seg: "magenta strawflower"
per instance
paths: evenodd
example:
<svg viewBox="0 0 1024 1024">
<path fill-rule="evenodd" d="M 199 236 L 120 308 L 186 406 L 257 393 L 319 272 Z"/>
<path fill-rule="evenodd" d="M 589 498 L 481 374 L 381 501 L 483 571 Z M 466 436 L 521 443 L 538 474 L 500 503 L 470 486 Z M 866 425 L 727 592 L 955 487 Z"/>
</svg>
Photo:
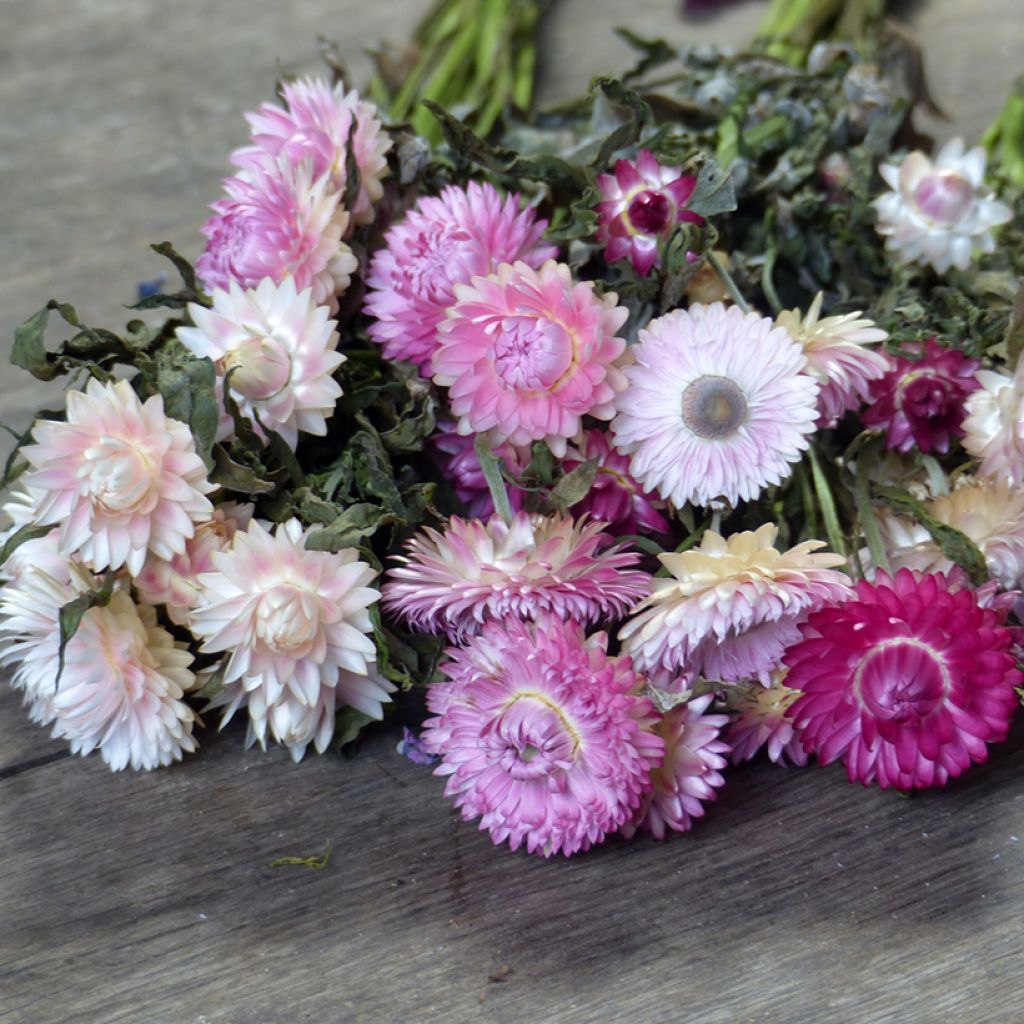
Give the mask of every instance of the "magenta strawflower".
<svg viewBox="0 0 1024 1024">
<path fill-rule="evenodd" d="M 434 773 L 448 777 L 445 794 L 454 798 L 466 822 L 480 817 L 480 828 L 489 831 L 492 840 L 547 857 L 558 853 L 568 856 L 599 842 L 631 819 L 651 785 L 650 774 L 662 761 L 665 742 L 651 731 L 657 719 L 650 701 L 639 693 L 643 680 L 633 672 L 628 658 L 607 656 L 605 633 L 586 638 L 578 624 L 546 618 L 534 624 L 511 619 L 505 623 L 491 622 L 466 647 L 450 649 L 445 671 L 450 681 L 431 685 L 428 691 L 428 708 L 436 717 L 427 720 L 421 738 L 426 749 L 442 758 Z"/>
<path fill-rule="evenodd" d="M 732 715 L 726 736 L 731 746 L 731 759 L 734 765 L 751 759 L 763 748 L 771 762 L 785 765 L 787 761 L 795 766 L 806 766 L 808 759 L 790 713 L 792 705 L 801 693 L 785 685 L 786 670 L 782 669 L 772 673 L 770 686 L 753 686 L 732 706 Z"/>
<path fill-rule="evenodd" d="M 332 86 L 324 79 L 301 79 L 284 83 L 281 88 L 285 107 L 265 102 L 257 112 L 245 114 L 252 130 L 252 145 L 236 150 L 231 157 L 233 163 L 243 169 L 268 168 L 280 155 L 296 166 L 307 159 L 311 160 L 315 179 L 329 174 L 332 190 L 344 194 L 347 182 L 347 164 L 351 132 L 351 149 L 359 174 L 360 187 L 350 212 L 355 224 L 369 223 L 373 218 L 373 206 L 383 195 L 382 179 L 388 174 L 386 155 L 392 144 L 379 119 L 374 105 L 363 100 L 355 90 L 346 92 L 342 82 Z"/>
<path fill-rule="evenodd" d="M 465 189 L 450 184 L 437 196 L 421 197 L 402 222 L 389 229 L 385 237 L 386 247 L 373 256 L 367 278 L 368 291 L 364 309 L 374 320 L 367 329 L 372 339 L 383 346 L 385 357 L 413 362 L 429 377 L 432 357 L 438 345 L 437 330 L 455 299 L 455 284 L 469 284 L 474 277 L 492 274 L 500 264 L 521 260 L 535 268 L 557 255 L 557 249 L 539 241 L 548 222 L 537 219 L 532 207 L 521 208 L 519 197 L 515 193 L 504 198 L 488 183 L 470 182 Z"/>
<path fill-rule="evenodd" d="M 211 204 L 214 214 L 201 229 L 208 241 L 195 266 L 200 280 L 208 292 L 216 288 L 228 289 L 233 281 L 244 288 L 255 288 L 267 277 L 278 285 L 290 276 L 298 292 L 312 287 L 314 303 L 336 309 L 336 296 L 346 289 L 358 264 L 350 249 L 340 240 L 348 225 L 349 215 L 339 207 L 340 193 L 332 189 L 329 174 L 314 179 L 309 160 L 295 167 L 282 157 L 269 166 L 256 168 L 225 180 L 226 197 Z"/>
<path fill-rule="evenodd" d="M 980 387 L 974 375 L 982 363 L 954 348 L 943 348 L 934 337 L 915 347 L 921 352 L 919 358 L 891 357 L 891 368 L 883 377 L 872 383 L 869 404 L 860 417 L 866 427 L 886 430 L 886 447 L 906 453 L 916 446 L 921 452 L 948 453 L 952 437 L 963 437 L 964 405 L 966 398 Z"/>
<path fill-rule="evenodd" d="M 572 507 L 575 515 L 588 514 L 591 518 L 608 523 L 612 532 L 622 534 L 647 533 L 664 533 L 670 529 L 668 522 L 661 512 L 666 503 L 644 490 L 630 474 L 628 458 L 611 449 L 610 435 L 605 430 L 591 429 L 585 432 L 582 441 L 569 447 L 562 467 L 567 474 L 584 462 L 594 460 L 597 464 L 597 473 L 590 490 L 584 499 Z"/>
<path fill-rule="evenodd" d="M 640 149 L 635 162 L 623 159 L 616 162 L 613 174 L 600 174 L 597 180 L 602 199 L 597 208 L 599 216 L 598 241 L 605 243 L 605 256 L 609 262 L 629 258 L 638 274 L 645 275 L 659 262 L 658 243 L 668 237 L 677 224 L 685 221 L 703 225 L 703 218 L 687 209 L 686 204 L 695 190 L 697 178 L 691 175 L 682 175 L 680 166 L 661 166 L 651 151 Z"/>
<path fill-rule="evenodd" d="M 816 753 L 824 765 L 842 757 L 850 780 L 905 790 L 942 785 L 988 757 L 987 743 L 1004 740 L 1018 702 L 1014 688 L 1024 682 L 1024 675 L 1015 667 L 1012 633 L 1000 623 L 997 611 L 980 607 L 975 595 L 940 574 L 917 575 L 903 568 L 892 578 L 879 571 L 874 583 L 859 581 L 854 599 L 814 612 L 802 628 L 803 639 L 786 653 L 787 686 L 803 692 L 789 711 L 808 752 Z"/>
<path fill-rule="evenodd" d="M 716 798 L 716 789 L 725 783 L 721 772 L 727 765 L 728 743 L 719 738 L 729 719 L 725 714 L 705 714 L 714 697 L 709 694 L 677 706 L 664 714 L 653 730 L 665 743 L 665 760 L 651 773 L 652 788 L 631 820 L 620 830 L 628 839 L 639 829 L 651 832 L 656 839 L 664 839 L 668 830 L 683 832 L 690 830 L 694 819 L 705 815 L 704 804 Z"/>
<path fill-rule="evenodd" d="M 474 278 L 471 285 L 460 284 L 455 287 L 456 299 L 440 329 L 440 345 L 433 357 L 433 381 L 450 389 L 449 400 L 461 434 L 488 432 L 492 445 L 508 441 L 520 446 L 543 439 L 558 458 L 565 454 L 567 440 L 577 435 L 584 415 L 607 420 L 615 414 L 614 397 L 627 383 L 615 363 L 625 349 L 625 341 L 615 335 L 628 318 L 628 309 L 618 306 L 614 292 L 598 298 L 591 282 L 574 282 L 569 266 L 549 261 L 538 272 L 523 261 L 499 266 L 495 275 Z"/>
<path fill-rule="evenodd" d="M 530 515 L 520 511 L 508 526 L 498 515 L 485 522 L 452 517 L 444 532 L 425 527 L 406 544 L 407 556 L 398 556 L 383 590 L 382 606 L 418 631 L 443 633 L 453 640 L 478 632 L 487 620 L 513 617 L 536 618 L 546 612 L 584 624 L 621 616 L 637 600 L 648 593 L 651 577 L 635 567 L 641 555 L 615 546 L 602 550 L 605 523 L 573 521 L 571 517 Z"/>
<path fill-rule="evenodd" d="M 445 420 L 438 423 L 438 431 L 430 440 L 435 449 L 443 478 L 451 483 L 458 499 L 465 506 L 464 510 L 468 518 L 487 518 L 495 512 L 492 497 L 475 449 L 476 435 L 459 435 L 453 422 Z M 501 460 L 506 471 L 514 475 L 521 474 L 531 460 L 531 451 L 527 446 L 518 447 L 507 442 L 491 450 Z M 506 489 L 513 511 L 521 509 L 526 492 L 514 486 L 507 484 Z"/>
</svg>

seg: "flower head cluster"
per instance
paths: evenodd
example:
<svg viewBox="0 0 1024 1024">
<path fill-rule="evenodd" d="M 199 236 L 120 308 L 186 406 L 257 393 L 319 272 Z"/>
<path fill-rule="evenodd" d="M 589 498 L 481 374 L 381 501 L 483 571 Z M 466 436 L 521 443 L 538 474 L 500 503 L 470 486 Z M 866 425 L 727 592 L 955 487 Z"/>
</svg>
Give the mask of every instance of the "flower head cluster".
<svg viewBox="0 0 1024 1024">
<path fill-rule="evenodd" d="M 1018 699 L 1014 690 L 1024 679 L 1014 662 L 1012 633 L 999 623 L 998 612 L 981 607 L 972 590 L 951 585 L 942 573 L 919 576 L 903 568 L 892 579 L 880 571 L 874 583 L 860 581 L 854 598 L 813 613 L 802 628 L 803 639 L 786 653 L 787 686 L 802 692 L 790 711 L 806 750 L 826 764 L 842 757 L 850 780 L 905 790 L 943 785 L 988 756 L 987 744 L 1005 739 Z"/>
<path fill-rule="evenodd" d="M 368 330 L 372 339 L 382 345 L 386 358 L 411 361 L 429 377 L 433 355 L 439 345 L 438 329 L 455 300 L 455 286 L 495 272 L 500 264 L 522 261 L 535 269 L 558 254 L 556 248 L 539 241 L 548 222 L 537 219 L 531 207 L 522 208 L 516 194 L 504 198 L 488 183 L 470 182 L 465 189 L 450 184 L 437 196 L 422 196 L 401 222 L 389 229 L 385 237 L 386 245 L 373 256 L 368 273 L 365 311 L 374 318 Z"/>
<path fill-rule="evenodd" d="M 892 190 L 875 200 L 873 204 L 878 214 L 877 231 L 886 239 L 886 247 L 900 262 L 930 265 L 941 275 L 953 267 L 964 271 L 970 266 L 972 249 L 976 247 L 987 253 L 994 252 L 995 244 L 991 229 L 1006 223 L 1012 218 L 1011 208 L 996 199 L 984 182 L 986 157 L 984 148 L 980 146 L 965 152 L 962 140 L 953 138 L 943 146 L 933 161 L 919 151 L 912 152 L 899 164 L 882 164 L 878 170 Z"/>
<path fill-rule="evenodd" d="M 848 596 L 850 580 L 835 568 L 844 563 L 840 555 L 819 551 L 825 544 L 810 540 L 781 553 L 774 545 L 778 528 L 767 523 L 755 531 L 745 531 L 726 538 L 711 530 L 705 531 L 700 546 L 685 552 L 660 554 L 659 559 L 673 578 L 652 580 L 652 594 L 641 603 L 619 633 L 624 648 L 641 671 L 683 673 L 731 683 L 754 676 L 768 686 L 772 670 L 777 667 L 787 646 L 799 637 L 798 626 L 809 612 Z"/>
<path fill-rule="evenodd" d="M 979 360 L 965 356 L 961 350 L 940 346 L 935 338 L 929 338 L 919 349 L 919 358 L 892 357 L 889 371 L 871 384 L 870 403 L 861 416 L 864 426 L 886 430 L 886 447 L 906 453 L 916 446 L 921 452 L 948 452 L 952 438 L 963 435 L 964 403 L 968 396 L 979 387 L 974 375 L 980 364 Z"/>
<path fill-rule="evenodd" d="M 491 622 L 465 647 L 448 651 L 447 681 L 430 686 L 427 706 L 436 715 L 425 723 L 422 739 L 426 749 L 442 758 L 434 773 L 448 778 L 446 789 L 466 821 L 478 818 L 494 841 L 548 856 L 587 849 L 632 820 L 651 785 L 651 772 L 663 761 L 665 742 L 652 730 L 656 720 L 651 702 L 639 693 L 642 681 L 632 670 L 628 658 L 607 656 L 604 633 L 586 639 L 580 626 L 546 617 L 533 624 L 510 619 L 505 623 Z"/>
<path fill-rule="evenodd" d="M 620 158 L 616 163 L 613 174 L 600 174 L 597 181 L 602 199 L 598 206 L 599 224 L 597 241 L 605 243 L 605 258 L 610 262 L 628 257 L 637 273 L 645 276 L 659 261 L 658 243 L 667 238 L 678 223 L 685 222 L 704 224 L 704 218 L 685 208 L 696 187 L 697 179 L 695 175 L 683 175 L 679 166 L 662 166 L 648 149 L 640 149 L 635 162 Z"/>
<path fill-rule="evenodd" d="M 631 475 L 644 487 L 679 506 L 689 502 L 705 506 L 721 498 L 731 503 L 755 498 L 765 486 L 781 482 L 807 447 L 817 416 L 818 383 L 804 372 L 807 361 L 798 342 L 768 319 L 719 303 L 671 312 L 651 322 L 639 335 L 639 343 L 629 349 L 636 362 L 624 368 L 629 385 L 616 399 L 618 413 L 611 427 L 616 449 L 630 456 Z"/>
<path fill-rule="evenodd" d="M 819 292 L 804 316 L 796 309 L 779 314 L 775 324 L 786 329 L 802 347 L 807 360 L 805 372 L 818 380 L 820 387 L 818 398 L 818 427 L 833 427 L 845 412 L 856 408 L 868 398 L 870 383 L 884 375 L 889 368 L 889 362 L 884 354 L 867 347 L 885 340 L 888 336 L 886 332 L 875 327 L 873 321 L 861 317 L 860 312 L 821 318 L 823 293 Z"/>
<path fill-rule="evenodd" d="M 426 527 L 406 544 L 406 556 L 398 556 L 383 590 L 383 605 L 418 630 L 445 634 L 454 640 L 476 633 L 488 620 L 534 619 L 546 612 L 584 624 L 621 615 L 637 600 L 648 593 L 650 577 L 634 567 L 641 556 L 616 546 L 600 551 L 605 523 L 575 522 L 569 517 L 531 515 L 520 511 L 509 525 L 496 515 L 486 522 L 453 517 L 443 533 Z"/>
</svg>

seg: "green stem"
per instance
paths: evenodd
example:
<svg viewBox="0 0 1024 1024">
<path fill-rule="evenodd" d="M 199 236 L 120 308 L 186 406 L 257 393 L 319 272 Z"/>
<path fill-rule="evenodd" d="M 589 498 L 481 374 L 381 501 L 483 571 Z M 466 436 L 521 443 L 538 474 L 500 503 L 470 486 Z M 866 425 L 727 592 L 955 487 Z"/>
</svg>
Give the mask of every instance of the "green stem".
<svg viewBox="0 0 1024 1024">
<path fill-rule="evenodd" d="M 890 572 L 890 567 L 882 538 L 876 520 L 871 498 L 868 474 L 868 460 L 863 452 L 858 459 L 854 490 L 854 496 L 859 522 L 867 543 L 875 568 Z"/>
<path fill-rule="evenodd" d="M 834 552 L 846 558 L 845 543 L 834 499 L 815 447 L 812 443 L 808 451 L 815 491 L 825 525 L 826 532 L 831 547 Z"/>
<path fill-rule="evenodd" d="M 745 313 L 749 313 L 751 310 L 732 276 L 710 248 L 705 254 L 705 257 L 725 285 L 736 305 Z"/>
<path fill-rule="evenodd" d="M 505 485 L 501 470 L 501 462 L 493 453 L 484 434 L 477 434 L 475 442 L 475 450 L 488 486 L 496 512 L 500 515 L 506 524 L 511 524 L 514 515 Z"/>
</svg>

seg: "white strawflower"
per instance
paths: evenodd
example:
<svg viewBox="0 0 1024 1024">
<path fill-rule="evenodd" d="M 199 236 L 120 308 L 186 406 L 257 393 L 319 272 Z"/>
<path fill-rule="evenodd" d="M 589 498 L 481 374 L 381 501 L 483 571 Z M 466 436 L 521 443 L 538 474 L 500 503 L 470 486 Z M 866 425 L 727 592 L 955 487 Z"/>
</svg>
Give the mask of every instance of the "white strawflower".
<svg viewBox="0 0 1024 1024">
<path fill-rule="evenodd" d="M 976 474 L 1018 486 L 1024 483 L 1024 363 L 1019 361 L 1013 377 L 992 371 L 980 370 L 974 375 L 981 387 L 969 395 L 965 403 L 964 436 L 962 443 L 966 451 L 980 459 Z"/>
<path fill-rule="evenodd" d="M 339 337 L 327 307 L 315 305 L 310 287 L 298 293 L 294 280 L 288 276 L 280 285 L 265 277 L 255 289 L 244 290 L 233 280 L 227 290 L 213 289 L 213 308 L 190 303 L 188 310 L 196 326 L 178 328 L 177 336 L 193 354 L 213 360 L 221 386 L 230 373 L 229 389 L 241 412 L 252 420 L 258 433 L 261 425 L 280 434 L 292 449 L 296 447 L 299 431 L 321 436 L 326 433 L 326 423 L 343 391 L 331 375 L 346 359 L 336 349 Z M 229 436 L 233 426 L 227 417 L 221 424 L 220 435 Z"/>
<path fill-rule="evenodd" d="M 881 176 L 892 189 L 872 202 L 878 214 L 876 230 L 886 238 L 886 247 L 900 262 L 930 265 L 940 274 L 953 267 L 965 271 L 971 263 L 972 249 L 976 247 L 989 254 L 996 248 L 991 229 L 1012 220 L 1012 210 L 997 199 L 984 182 L 986 155 L 983 147 L 976 147 L 965 153 L 963 141 L 958 138 L 946 142 L 933 161 L 919 150 L 911 153 L 899 164 L 882 164 L 879 169 Z"/>
</svg>

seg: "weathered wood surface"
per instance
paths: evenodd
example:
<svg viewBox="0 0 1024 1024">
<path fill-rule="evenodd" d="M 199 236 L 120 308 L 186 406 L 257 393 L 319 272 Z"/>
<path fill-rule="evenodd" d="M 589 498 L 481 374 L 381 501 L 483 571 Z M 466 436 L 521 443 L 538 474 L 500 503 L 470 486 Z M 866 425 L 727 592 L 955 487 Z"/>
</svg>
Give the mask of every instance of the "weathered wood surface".
<svg viewBox="0 0 1024 1024">
<path fill-rule="evenodd" d="M 1024 937 L 1024 745 L 1020 734 L 950 791 L 907 799 L 849 786 L 838 769 L 789 772 L 760 764 L 739 769 L 697 832 L 662 843 L 616 843 L 569 862 L 546 862 L 498 849 L 447 809 L 440 780 L 396 754 L 394 729 L 372 737 L 355 761 L 311 757 L 296 767 L 282 751 L 242 753 L 239 729 L 203 733 L 204 751 L 181 766 L 144 776 L 109 773 L 98 759 L 70 759 L 27 720 L 6 686 L 0 704 L 0 1017 L 2 1024 L 224 1024 L 501 1022 L 692 1021 L 704 1024 L 998 1023 L 1024 1020 L 1021 948 Z M 312 70 L 317 32 L 337 38 L 359 77 L 367 69 L 359 49 L 386 35 L 397 37 L 424 2 L 328 0 L 256 5 L 237 0 L 195 6 L 143 0 L 5 0 L 0 11 L 0 250 L 0 325 L 7 345 L 12 327 L 53 295 L 75 302 L 88 321 L 119 324 L 137 281 L 163 269 L 145 245 L 166 237 L 193 254 L 204 209 L 246 129 L 239 114 L 270 93 L 276 65 Z M 925 43 L 936 95 L 954 119 L 936 132 L 975 134 L 990 119 L 1022 62 L 1024 20 L 1018 0 L 934 0 L 909 7 L 908 17 Z M 569 95 L 627 58 L 608 28 L 625 20 L 640 34 L 742 41 L 760 12 L 757 3 L 739 3 L 694 28 L 675 19 L 675 0 L 565 0 L 549 23 L 547 95 Z M 6 369 L 0 376 L 0 419 L 24 426 L 33 407 L 59 402 L 54 388 L 33 385 Z M 276 856 L 319 854 L 329 839 L 333 852 L 325 870 L 266 867 Z"/>
</svg>

